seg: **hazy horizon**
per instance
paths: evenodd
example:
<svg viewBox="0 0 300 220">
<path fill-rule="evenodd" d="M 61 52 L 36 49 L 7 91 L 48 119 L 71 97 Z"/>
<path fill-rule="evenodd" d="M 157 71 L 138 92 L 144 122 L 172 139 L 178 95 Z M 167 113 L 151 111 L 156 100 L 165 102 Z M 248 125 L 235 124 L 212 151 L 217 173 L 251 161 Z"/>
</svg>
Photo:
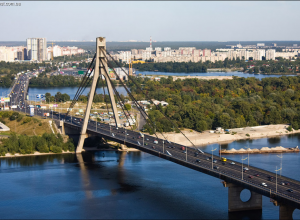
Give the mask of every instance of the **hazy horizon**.
<svg viewBox="0 0 300 220">
<path fill-rule="evenodd" d="M 79 42 L 94 40 L 100 36 L 106 37 L 108 42 L 126 42 L 133 40 L 140 42 L 148 42 L 150 37 L 156 42 L 176 42 L 207 41 L 211 42 L 250 41 L 296 41 L 300 39 L 300 30 L 295 24 L 299 23 L 298 9 L 300 8 L 300 2 L 286 1 L 255 1 L 249 2 L 228 1 L 213 2 L 201 1 L 164 1 L 160 2 L 154 1 L 115 1 L 111 2 L 103 1 L 21 1 L 21 6 L 0 6 L 0 17 L 2 21 L 2 33 L 0 41 L 24 41 L 28 38 L 37 37 L 46 37 L 48 41 L 66 41 L 75 40 Z"/>
</svg>

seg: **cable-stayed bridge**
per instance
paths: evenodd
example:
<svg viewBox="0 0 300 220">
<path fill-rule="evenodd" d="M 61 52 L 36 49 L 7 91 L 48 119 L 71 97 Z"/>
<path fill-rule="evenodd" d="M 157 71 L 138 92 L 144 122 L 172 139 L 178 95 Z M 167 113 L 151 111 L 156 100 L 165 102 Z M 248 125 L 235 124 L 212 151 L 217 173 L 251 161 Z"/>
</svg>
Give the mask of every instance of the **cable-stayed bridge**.
<svg viewBox="0 0 300 220">
<path fill-rule="evenodd" d="M 238 162 L 229 160 L 225 162 L 221 158 L 210 153 L 205 153 L 195 147 L 194 145 L 166 115 L 164 115 L 174 126 L 177 131 L 184 135 L 191 144 L 192 147 L 183 146 L 169 141 L 161 132 L 160 139 L 156 132 L 155 121 L 151 120 L 143 108 L 130 92 L 124 83 L 116 73 L 114 74 L 127 92 L 131 101 L 154 132 L 154 136 L 143 134 L 133 129 L 127 129 L 123 127 L 120 120 L 116 103 L 118 101 L 127 120 L 133 120 L 132 116 L 125 108 L 125 103 L 122 97 L 117 91 L 108 73 L 108 67 L 112 68 L 119 65 L 113 58 L 106 49 L 106 42 L 105 38 L 99 37 L 96 41 L 96 53 L 87 71 L 82 80 L 79 88 L 68 110 L 73 109 L 83 91 L 91 84 L 86 110 L 83 120 L 68 113 L 58 114 L 50 111 L 50 117 L 58 121 L 61 128 L 66 134 L 71 134 L 79 136 L 78 145 L 75 153 L 81 153 L 83 149 L 85 139 L 89 136 L 99 136 L 105 139 L 117 142 L 124 148 L 129 147 L 135 148 L 148 153 L 187 167 L 207 174 L 223 180 L 223 185 L 228 188 L 228 212 L 251 210 L 262 210 L 262 195 L 269 197 L 272 202 L 279 207 L 279 219 L 292 219 L 292 214 L 295 209 L 300 209 L 300 182 L 286 177 L 280 176 L 274 173 L 258 168 L 252 166 L 248 166 Z M 114 125 L 101 123 L 90 119 L 92 104 L 95 93 L 99 80 L 106 80 L 102 83 L 105 96 L 104 84 L 106 84 L 110 99 L 111 107 L 113 113 Z M 152 105 L 155 108 L 163 113 L 161 106 L 155 104 L 135 81 L 135 79 L 124 71 L 128 78 L 140 91 Z M 240 198 L 240 194 L 243 189 L 249 189 L 252 194 L 248 202 L 242 202 Z M 42 114 L 47 111 L 40 112 L 36 110 L 37 114 Z"/>
</svg>

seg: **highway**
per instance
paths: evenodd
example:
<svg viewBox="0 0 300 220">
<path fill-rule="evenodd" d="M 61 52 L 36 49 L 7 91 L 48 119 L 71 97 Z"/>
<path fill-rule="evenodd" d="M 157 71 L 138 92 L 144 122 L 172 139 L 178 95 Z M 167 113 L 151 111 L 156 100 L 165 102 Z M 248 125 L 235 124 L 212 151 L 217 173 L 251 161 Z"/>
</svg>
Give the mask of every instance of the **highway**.
<svg viewBox="0 0 300 220">
<path fill-rule="evenodd" d="M 277 193 L 276 190 L 276 177 L 274 173 L 255 167 L 240 163 L 235 161 L 229 160 L 222 162 L 220 157 L 209 153 L 201 152 L 197 149 L 184 146 L 185 150 L 182 150 L 182 145 L 163 140 L 149 135 L 143 134 L 123 128 L 120 128 L 106 124 L 97 122 L 90 120 L 88 124 L 87 131 L 117 142 L 123 144 L 139 149 L 146 152 L 163 158 L 222 179 L 227 182 L 231 182 L 242 185 L 247 188 L 279 201 L 292 202 L 292 205 L 300 209 L 300 182 L 286 177 L 277 175 Z M 24 75 L 20 77 L 11 94 L 11 101 L 12 105 L 19 103 L 15 110 L 29 113 L 29 108 L 24 101 L 24 95 L 26 95 L 25 87 L 28 82 L 28 76 Z M 50 116 L 47 118 L 52 118 L 55 120 L 64 119 L 66 125 L 80 128 L 83 122 L 81 118 L 68 116 L 65 119 L 65 114 L 54 113 L 47 110 L 35 109 L 35 115 L 43 117 L 44 113 L 49 112 Z M 250 169 L 245 171 L 244 167 Z M 267 186 L 262 186 L 263 182 Z"/>
</svg>

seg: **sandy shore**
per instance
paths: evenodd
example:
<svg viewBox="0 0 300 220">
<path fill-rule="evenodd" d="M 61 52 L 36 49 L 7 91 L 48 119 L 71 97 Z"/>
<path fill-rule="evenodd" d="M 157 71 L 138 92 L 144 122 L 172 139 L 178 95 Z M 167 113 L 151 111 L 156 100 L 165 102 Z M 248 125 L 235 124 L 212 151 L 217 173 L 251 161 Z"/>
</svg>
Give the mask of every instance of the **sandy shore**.
<svg viewBox="0 0 300 220">
<path fill-rule="evenodd" d="M 182 79 L 181 80 L 194 78 L 198 79 L 209 80 L 215 79 L 222 80 L 227 79 L 225 80 L 229 79 L 233 79 L 233 77 L 231 76 L 192 76 L 189 75 L 185 76 L 171 76 L 173 77 L 173 81 L 174 81 L 178 79 Z M 156 77 L 163 77 L 167 78 L 169 76 L 164 75 L 160 75 Z"/>
<path fill-rule="evenodd" d="M 187 129 L 182 132 L 198 147 L 214 143 L 230 143 L 237 140 L 248 139 L 255 139 L 271 137 L 290 134 L 296 133 L 300 133 L 300 130 L 289 132 L 287 130 L 288 125 L 284 124 L 277 125 L 267 125 L 263 126 L 249 127 L 230 129 L 230 134 L 209 133 L 209 131 L 205 131 L 201 133 L 195 131 L 187 130 Z M 193 146 L 182 134 L 178 133 L 174 134 L 175 133 L 165 133 L 164 136 L 169 140 L 173 142 L 187 146 Z M 162 138 L 161 134 L 158 134 L 159 138 Z M 232 135 L 231 132 L 236 132 L 236 134 Z M 249 134 L 250 136 L 245 135 Z"/>
<path fill-rule="evenodd" d="M 70 153 L 74 154 L 76 152 L 68 152 L 70 151 L 59 153 L 42 153 L 35 151 L 37 152 L 35 152 L 32 154 L 24 154 L 16 153 L 15 155 L 9 154 L 11 153 L 6 153 L 5 156 L 0 156 L 0 158 L 9 157 L 18 157 L 31 156 L 35 156 L 46 155 L 61 154 L 70 154 Z"/>
</svg>

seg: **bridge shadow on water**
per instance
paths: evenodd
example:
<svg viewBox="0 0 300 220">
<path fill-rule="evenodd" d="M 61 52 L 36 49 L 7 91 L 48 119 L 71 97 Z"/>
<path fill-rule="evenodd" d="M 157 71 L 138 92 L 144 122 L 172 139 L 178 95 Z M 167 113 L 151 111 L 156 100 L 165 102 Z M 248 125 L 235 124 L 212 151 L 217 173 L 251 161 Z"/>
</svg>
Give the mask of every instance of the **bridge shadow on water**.
<svg viewBox="0 0 300 220">
<path fill-rule="evenodd" d="M 262 210 L 253 210 L 251 211 L 232 212 L 229 212 L 228 215 L 228 219 L 231 220 L 257 220 L 262 219 Z"/>
</svg>

